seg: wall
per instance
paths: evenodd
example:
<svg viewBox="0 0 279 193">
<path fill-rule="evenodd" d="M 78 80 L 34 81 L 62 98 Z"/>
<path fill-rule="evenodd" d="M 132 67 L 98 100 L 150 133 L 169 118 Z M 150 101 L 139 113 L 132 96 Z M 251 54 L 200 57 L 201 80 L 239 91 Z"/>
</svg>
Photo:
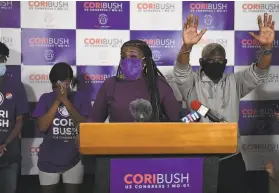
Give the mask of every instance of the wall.
<svg viewBox="0 0 279 193">
<path fill-rule="evenodd" d="M 8 45 L 11 51 L 8 61 L 8 75 L 13 77 L 15 82 L 21 79 L 25 87 L 32 111 L 42 93 L 51 91 L 48 75 L 52 65 L 58 62 L 66 62 L 70 64 L 81 83 L 79 88 L 87 91 L 93 102 L 100 86 L 105 79 L 115 74 L 119 59 L 119 51 L 122 44 L 129 39 L 143 39 L 149 44 L 153 51 L 153 57 L 162 72 L 166 73 L 171 69 L 177 53 L 181 45 L 181 33 L 183 21 L 190 12 L 200 16 L 199 28 L 207 28 L 208 30 L 202 39 L 193 49 L 191 55 L 191 64 L 195 70 L 199 65 L 198 60 L 203 47 L 210 42 L 216 42 L 222 44 L 226 50 L 228 62 L 226 72 L 236 72 L 244 69 L 256 59 L 256 52 L 261 46 L 247 33 L 251 31 L 258 31 L 256 16 L 265 12 L 272 14 L 275 22 L 279 24 L 279 2 L 213 2 L 209 3 L 201 2 L 183 2 L 179 1 L 161 2 L 65 2 L 60 1 L 45 3 L 34 1 L 29 2 L 0 2 L 0 19 L 0 40 Z M 240 117 L 239 126 L 242 137 L 243 151 L 248 171 L 262 170 L 265 163 L 270 160 L 274 161 L 279 168 L 278 143 L 278 122 L 273 115 L 274 111 L 278 110 L 278 95 L 279 81 L 278 54 L 274 54 L 271 70 L 267 82 L 242 99 L 240 106 Z M 22 137 L 22 175 L 36 175 L 38 171 L 36 167 L 38 148 L 42 140 L 42 135 L 38 132 L 32 119 L 26 122 Z M 278 53 L 279 41 L 278 25 L 276 25 L 276 39 L 274 43 L 274 53 Z M 88 170 L 90 174 L 93 170 Z"/>
</svg>

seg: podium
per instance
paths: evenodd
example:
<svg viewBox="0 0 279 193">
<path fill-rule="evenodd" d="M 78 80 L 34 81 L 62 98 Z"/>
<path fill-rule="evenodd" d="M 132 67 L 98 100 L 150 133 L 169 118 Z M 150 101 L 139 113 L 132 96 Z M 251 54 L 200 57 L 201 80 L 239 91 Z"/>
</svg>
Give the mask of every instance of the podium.
<svg viewBox="0 0 279 193">
<path fill-rule="evenodd" d="M 216 193 L 217 189 L 218 168 L 220 156 L 235 153 L 237 150 L 237 123 L 192 123 L 188 124 L 182 123 L 138 123 L 84 123 L 80 124 L 80 150 L 81 154 L 92 155 L 96 156 L 95 193 L 125 193 L 139 192 L 146 193 L 161 192 L 163 193 L 168 192 L 177 193 L 181 192 L 194 193 Z"/>
</svg>

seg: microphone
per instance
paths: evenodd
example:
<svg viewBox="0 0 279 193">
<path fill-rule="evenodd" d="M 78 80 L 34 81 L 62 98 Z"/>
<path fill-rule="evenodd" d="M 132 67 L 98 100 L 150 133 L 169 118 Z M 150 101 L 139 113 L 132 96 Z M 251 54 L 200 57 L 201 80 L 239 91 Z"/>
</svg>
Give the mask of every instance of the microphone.
<svg viewBox="0 0 279 193">
<path fill-rule="evenodd" d="M 150 121 L 150 120 L 152 116 L 152 107 L 150 102 L 144 99 L 137 99 L 133 101 L 129 104 L 129 109 L 131 114 L 137 122 L 146 122 Z"/>
<path fill-rule="evenodd" d="M 208 117 L 209 120 L 213 122 L 228 122 L 223 119 L 220 119 L 215 116 L 211 113 L 210 109 L 203 105 L 197 100 L 196 100 L 191 103 L 191 108 L 196 111 L 202 116 L 204 117 Z"/>
</svg>

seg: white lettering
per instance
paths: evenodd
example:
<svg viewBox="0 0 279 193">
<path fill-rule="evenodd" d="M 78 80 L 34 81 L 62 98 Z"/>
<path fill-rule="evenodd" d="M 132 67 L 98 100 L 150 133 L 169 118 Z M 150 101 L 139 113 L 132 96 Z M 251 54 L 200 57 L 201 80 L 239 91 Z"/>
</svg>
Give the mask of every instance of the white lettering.
<svg viewBox="0 0 279 193">
<path fill-rule="evenodd" d="M 60 127 L 53 127 L 53 135 L 72 135 L 76 134 L 72 131 L 74 131 L 73 128 L 67 127 L 68 128 Z"/>
<path fill-rule="evenodd" d="M 0 119 L 0 127 L 4 127 L 8 128 L 9 126 L 9 120 L 5 119 Z"/>
<path fill-rule="evenodd" d="M 9 125 L 9 120 L 8 117 L 9 119 L 9 114 L 7 110 L 0 110 L 0 127 L 4 127 L 9 128 L 10 124 Z"/>
<path fill-rule="evenodd" d="M 189 173 L 187 173 L 185 177 L 182 173 L 181 178 L 181 182 L 183 182 L 185 178 L 187 185 L 189 182 Z M 179 179 L 179 177 L 174 177 L 177 179 Z"/>
<path fill-rule="evenodd" d="M 5 119 L 6 118 L 7 120 L 8 116 L 8 111 L 0 110 L 0 118 L 4 118 Z"/>
<path fill-rule="evenodd" d="M 54 126 L 52 130 L 53 134 L 53 139 L 58 140 L 64 140 L 64 142 L 67 142 L 69 140 L 74 140 L 78 134 L 78 129 L 76 128 L 72 119 L 68 119 L 62 118 L 63 119 L 56 118 L 53 120 L 53 124 Z"/>
<path fill-rule="evenodd" d="M 74 124 L 72 119 L 63 119 L 55 118 L 53 121 L 53 125 L 57 126 L 57 127 L 61 126 L 64 127 L 68 126 L 69 127 L 74 127 Z"/>
</svg>

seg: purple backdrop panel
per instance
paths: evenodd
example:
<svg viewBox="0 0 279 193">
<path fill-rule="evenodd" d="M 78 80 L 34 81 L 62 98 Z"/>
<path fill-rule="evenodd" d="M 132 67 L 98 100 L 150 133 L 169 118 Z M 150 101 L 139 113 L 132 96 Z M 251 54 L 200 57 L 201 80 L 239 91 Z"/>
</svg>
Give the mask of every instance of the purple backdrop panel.
<svg viewBox="0 0 279 193">
<path fill-rule="evenodd" d="M 164 159 L 115 159 L 111 160 L 110 171 L 110 193 L 180 193 L 202 193 L 203 167 L 203 159 L 199 158 L 168 158 Z"/>
<path fill-rule="evenodd" d="M 129 2 L 113 1 L 78 1 L 76 7 L 76 11 L 77 9 L 76 15 L 77 29 L 106 29 L 104 30 L 111 29 L 129 29 L 130 21 L 130 11 Z"/>
<path fill-rule="evenodd" d="M 21 65 L 7 65 L 7 70 L 5 74 L 7 76 L 12 77 L 13 80 L 17 82 L 21 81 Z"/>
<path fill-rule="evenodd" d="M 239 124 L 240 134 L 243 135 L 278 135 L 279 133 L 279 122 L 274 116 L 274 112 L 279 112 L 279 101 L 275 100 L 277 101 L 241 101 L 240 103 L 239 118 Z"/>
<path fill-rule="evenodd" d="M 253 38 L 248 32 L 249 31 L 235 31 L 235 65 L 239 65 L 241 66 L 245 65 L 249 65 L 257 60 L 257 53 L 260 49 L 260 43 Z M 279 53 L 279 31 L 275 33 L 275 39 L 273 45 L 273 50 L 272 65 L 279 65 L 279 54 L 275 54 L 275 53 Z M 253 32 L 257 33 L 259 32 L 255 31 Z"/>
<path fill-rule="evenodd" d="M 199 16 L 199 24 L 198 28 L 201 29 L 207 28 L 209 30 L 234 30 L 234 2 L 232 1 L 225 2 L 223 1 L 206 1 L 208 2 L 202 1 L 184 1 L 183 4 L 183 21 L 184 23 L 186 19 L 189 14 L 192 13 L 196 16 Z"/>
<path fill-rule="evenodd" d="M 22 56 L 23 64 L 28 65 L 52 65 L 58 62 L 65 62 L 71 65 L 76 65 L 76 30 L 61 30 L 39 29 L 22 29 Z"/>
<path fill-rule="evenodd" d="M 152 50 L 153 54 L 153 58 L 157 65 L 160 66 L 169 65 L 173 65 L 182 44 L 181 33 L 180 31 L 131 31 L 130 34 L 130 39 L 132 40 L 139 39 L 144 41 L 149 45 Z"/>
<path fill-rule="evenodd" d="M 225 73 L 232 74 L 230 73 L 234 73 L 234 67 L 232 66 L 226 66 L 225 71 Z M 192 66 L 193 71 L 195 71 L 195 73 L 198 69 L 199 68 L 201 67 L 199 66 Z"/>
<path fill-rule="evenodd" d="M 106 79 L 115 75 L 116 75 L 117 70 L 117 66 L 77 66 L 77 76 L 80 82 L 79 87 L 80 90 L 83 90 L 89 92 L 92 101 L 95 100 L 97 94 L 102 84 Z"/>
<path fill-rule="evenodd" d="M 3 28 L 20 28 L 20 1 L 0 1 L 0 27 Z"/>
</svg>

